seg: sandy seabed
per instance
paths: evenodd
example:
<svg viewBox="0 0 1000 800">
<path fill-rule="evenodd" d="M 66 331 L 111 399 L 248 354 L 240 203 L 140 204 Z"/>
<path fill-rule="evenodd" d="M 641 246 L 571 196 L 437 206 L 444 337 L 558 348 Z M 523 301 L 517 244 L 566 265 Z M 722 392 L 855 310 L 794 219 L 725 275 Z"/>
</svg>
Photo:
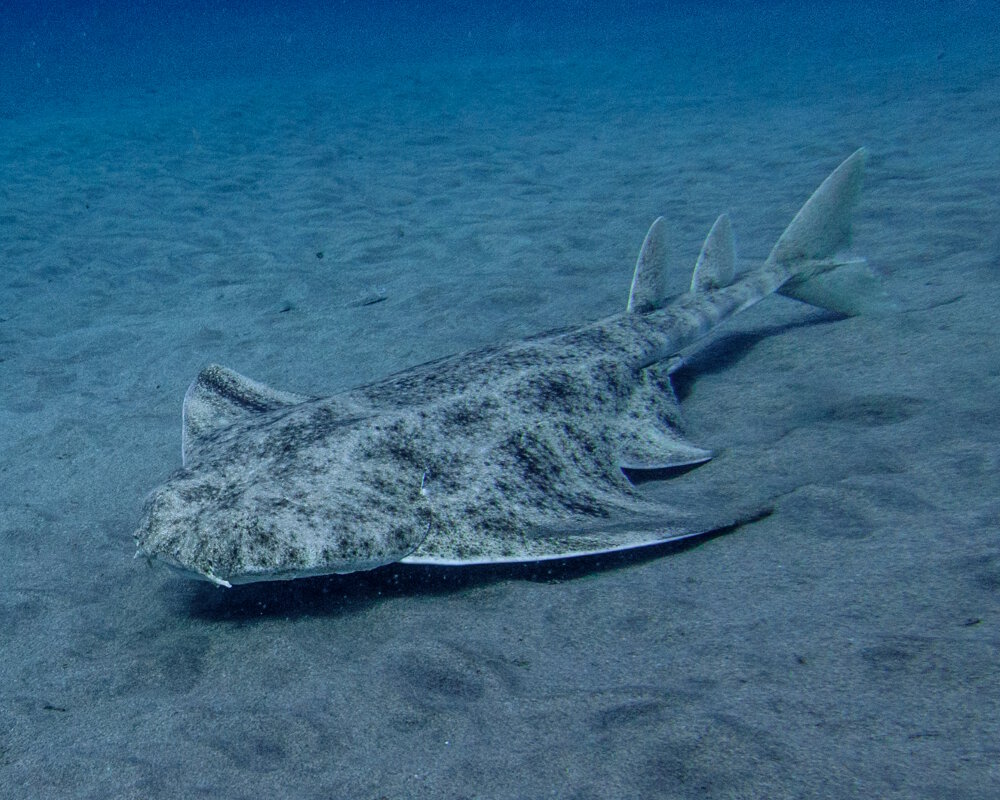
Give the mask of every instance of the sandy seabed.
<svg viewBox="0 0 1000 800">
<path fill-rule="evenodd" d="M 498 797 L 993 797 L 1000 780 L 1000 499 L 1000 347 L 997 339 L 1000 251 L 1000 81 L 967 65 L 956 75 L 931 56 L 908 65 L 835 75 L 828 83 L 771 93 L 734 79 L 713 89 L 680 84 L 654 62 L 549 60 L 404 66 L 268 84 L 210 84 L 0 122 L 0 779 L 5 797 L 447 798 Z M 326 394 L 438 356 L 611 314 L 624 307 L 634 258 L 649 222 L 661 213 L 671 222 L 676 292 L 684 288 L 703 236 L 719 211 L 730 211 L 745 264 L 764 256 L 793 213 L 825 175 L 860 144 L 871 152 L 854 247 L 882 271 L 904 310 L 886 317 L 840 319 L 782 298 L 769 299 L 724 327 L 676 377 L 691 440 L 718 452 L 711 465 L 647 490 L 670 502 L 706 502 L 734 494 L 772 505 L 770 517 L 691 547 L 574 565 L 464 570 L 385 567 L 372 573 L 221 590 L 134 562 L 132 535 L 145 494 L 180 464 L 180 399 L 199 367 L 215 361 L 288 391 Z"/>
</svg>

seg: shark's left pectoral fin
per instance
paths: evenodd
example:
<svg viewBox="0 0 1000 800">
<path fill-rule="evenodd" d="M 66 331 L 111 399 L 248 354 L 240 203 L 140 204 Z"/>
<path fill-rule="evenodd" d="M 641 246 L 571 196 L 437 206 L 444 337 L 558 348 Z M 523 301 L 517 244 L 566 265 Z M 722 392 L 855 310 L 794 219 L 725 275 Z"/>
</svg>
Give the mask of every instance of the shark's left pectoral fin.
<svg viewBox="0 0 1000 800">
<path fill-rule="evenodd" d="M 618 515 L 597 519 L 583 515 L 533 524 L 529 522 L 519 529 L 516 536 L 494 537 L 489 530 L 475 531 L 473 547 L 455 547 L 453 536 L 429 548 L 422 546 L 412 553 L 400 559 L 400 563 L 417 565 L 460 566 L 548 561 L 607 554 L 657 545 L 698 536 L 733 523 L 729 517 L 722 517 L 721 523 L 715 523 L 714 516 L 706 522 L 689 518 L 675 509 L 645 504 L 641 513 Z"/>
<path fill-rule="evenodd" d="M 218 365 L 210 365 L 201 371 L 186 392 L 183 404 L 182 419 L 182 462 L 187 465 L 202 442 L 215 432 L 251 416 L 287 406 L 292 406 L 313 399 L 307 396 L 278 390 L 248 378 L 234 371 Z"/>
</svg>

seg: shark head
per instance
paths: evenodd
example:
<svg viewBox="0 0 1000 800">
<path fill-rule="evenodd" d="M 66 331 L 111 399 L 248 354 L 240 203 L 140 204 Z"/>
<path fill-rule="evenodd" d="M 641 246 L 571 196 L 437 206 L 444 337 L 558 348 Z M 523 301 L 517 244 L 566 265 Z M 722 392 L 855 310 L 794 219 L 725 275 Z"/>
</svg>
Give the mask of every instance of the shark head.
<svg viewBox="0 0 1000 800">
<path fill-rule="evenodd" d="M 242 426 L 235 436 L 218 437 L 215 443 L 203 442 L 197 459 L 177 472 L 147 499 L 136 537 L 138 554 L 188 575 L 223 585 L 365 570 L 400 560 L 419 546 L 429 532 L 431 517 L 421 473 L 408 459 L 412 454 L 399 444 L 400 429 L 362 419 L 323 421 L 324 410 L 305 407 L 283 419 L 268 419 L 271 424 Z"/>
</svg>

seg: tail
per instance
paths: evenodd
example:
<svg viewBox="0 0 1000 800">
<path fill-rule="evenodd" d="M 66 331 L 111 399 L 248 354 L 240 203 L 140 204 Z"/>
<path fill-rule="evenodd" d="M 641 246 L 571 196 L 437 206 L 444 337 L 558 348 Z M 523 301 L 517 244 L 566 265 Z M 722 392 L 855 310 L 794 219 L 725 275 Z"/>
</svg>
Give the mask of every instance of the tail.
<svg viewBox="0 0 1000 800">
<path fill-rule="evenodd" d="M 779 293 L 816 306 L 850 316 L 866 313 L 878 313 L 894 310 L 895 303 L 885 290 L 878 276 L 863 258 L 843 259 L 835 255 L 850 244 L 852 215 L 860 197 L 866 151 L 861 147 L 831 173 L 803 206 L 778 240 L 767 259 L 767 263 L 783 266 L 792 271 L 792 277 L 778 289 Z"/>
<path fill-rule="evenodd" d="M 895 309 L 895 303 L 882 287 L 880 279 L 863 258 L 838 258 L 836 254 L 850 244 L 852 215 L 860 196 L 866 152 L 863 147 L 849 157 L 829 175 L 803 206 L 778 240 L 764 264 L 772 273 L 789 275 L 775 290 L 786 296 L 845 315 L 886 312 Z M 736 254 L 728 216 L 722 214 L 716 222 L 705 241 L 692 278 L 690 292 L 696 294 L 728 286 L 734 278 Z M 662 218 L 656 220 L 648 233 L 637 262 L 627 310 L 640 313 L 659 307 L 662 301 L 661 288 L 666 267 L 663 222 Z"/>
</svg>

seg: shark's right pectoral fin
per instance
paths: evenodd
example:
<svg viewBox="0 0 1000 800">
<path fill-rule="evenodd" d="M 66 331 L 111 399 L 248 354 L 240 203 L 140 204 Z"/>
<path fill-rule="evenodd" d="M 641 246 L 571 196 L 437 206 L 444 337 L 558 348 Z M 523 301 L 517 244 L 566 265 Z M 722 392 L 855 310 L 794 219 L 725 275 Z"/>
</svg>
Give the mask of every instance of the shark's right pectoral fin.
<svg viewBox="0 0 1000 800">
<path fill-rule="evenodd" d="M 186 466 L 201 443 L 215 432 L 251 416 L 287 406 L 295 405 L 313 399 L 308 396 L 277 390 L 219 365 L 210 365 L 201 371 L 186 392 L 183 404 L 182 422 L 182 461 Z"/>
</svg>

